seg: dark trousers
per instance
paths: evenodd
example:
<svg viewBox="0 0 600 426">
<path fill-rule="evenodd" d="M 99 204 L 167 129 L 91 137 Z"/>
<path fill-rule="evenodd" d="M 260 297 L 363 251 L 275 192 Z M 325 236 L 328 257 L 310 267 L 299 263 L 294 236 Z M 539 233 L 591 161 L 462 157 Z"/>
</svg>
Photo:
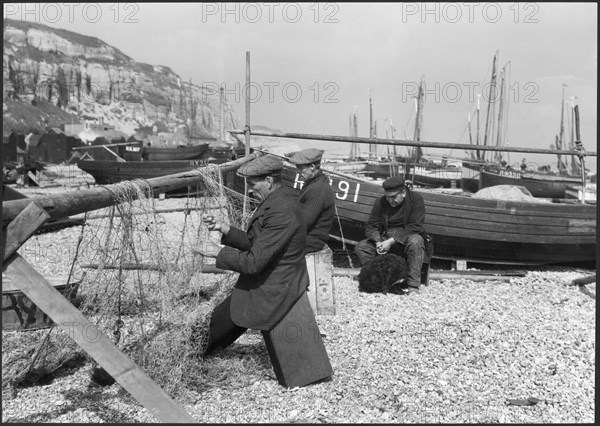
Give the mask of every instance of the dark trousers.
<svg viewBox="0 0 600 426">
<path fill-rule="evenodd" d="M 419 287 L 421 280 L 421 270 L 424 258 L 425 246 L 423 238 L 417 234 L 410 234 L 404 240 L 402 244 L 397 242 L 392 246 L 389 252 L 405 258 L 408 266 L 408 270 L 407 285 L 414 287 Z M 364 265 L 378 255 L 375 242 L 371 240 L 366 239 L 359 242 L 354 249 L 361 265 Z"/>
<path fill-rule="evenodd" d="M 333 373 L 318 327 L 317 322 L 305 292 L 280 322 L 270 331 L 261 331 L 278 381 L 282 385 L 288 387 L 304 386 L 319 381 L 328 377 Z M 209 340 L 205 355 L 219 348 L 224 348 L 231 344 L 248 329 L 236 325 L 231 321 L 230 310 L 230 296 L 215 308 L 211 317 Z"/>
<path fill-rule="evenodd" d="M 224 348 L 228 346 L 238 339 L 241 335 L 245 333 L 247 329 L 234 324 L 231 318 L 230 311 L 230 307 L 231 295 L 225 299 L 225 300 L 215 307 L 210 320 L 210 328 L 208 345 L 204 354 L 206 355 L 219 348 Z"/>
</svg>

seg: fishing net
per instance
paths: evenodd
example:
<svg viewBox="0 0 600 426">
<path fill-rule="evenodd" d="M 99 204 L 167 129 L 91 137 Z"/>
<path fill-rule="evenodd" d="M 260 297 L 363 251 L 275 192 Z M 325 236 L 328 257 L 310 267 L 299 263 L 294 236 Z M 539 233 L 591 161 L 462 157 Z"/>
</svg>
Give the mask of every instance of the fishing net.
<svg viewBox="0 0 600 426">
<path fill-rule="evenodd" d="M 207 344 L 210 315 L 215 306 L 229 295 L 237 279 L 237 273 L 230 272 L 215 274 L 203 273 L 215 260 L 200 253 L 217 253 L 220 247 L 220 232 L 210 232 L 202 222 L 202 214 L 211 214 L 243 230 L 257 203 L 247 199 L 245 207 L 243 196 L 223 185 L 223 174 L 217 167 L 209 166 L 197 170 L 201 178 L 194 187 L 188 187 L 188 194 L 176 200 L 178 208 L 161 209 L 147 181 L 137 180 L 106 186 L 116 202 L 114 206 L 88 213 L 77 242 L 77 246 L 69 272 L 71 282 L 78 283 L 78 292 L 74 303 L 86 317 L 166 391 L 175 394 L 187 387 L 198 387 L 202 381 L 202 355 Z M 3 387 L 41 377 L 64 364 L 86 356 L 66 333 L 57 329 L 13 333 L 8 337 L 20 339 L 22 351 L 3 352 Z M 38 357 L 31 357 L 37 351 Z"/>
</svg>

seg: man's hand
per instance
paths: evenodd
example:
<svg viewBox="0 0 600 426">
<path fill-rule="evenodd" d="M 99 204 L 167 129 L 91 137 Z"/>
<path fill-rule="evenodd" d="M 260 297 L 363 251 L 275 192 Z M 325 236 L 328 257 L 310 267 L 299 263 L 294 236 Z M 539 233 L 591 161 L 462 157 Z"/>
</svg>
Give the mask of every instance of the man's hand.
<svg viewBox="0 0 600 426">
<path fill-rule="evenodd" d="M 388 239 L 383 241 L 376 244 L 376 249 L 378 254 L 384 254 L 388 253 L 390 249 L 395 242 L 394 238 L 390 238 Z"/>
<path fill-rule="evenodd" d="M 224 234 L 225 235 L 227 235 L 230 229 L 230 226 L 226 223 L 221 222 L 216 220 L 214 216 L 205 214 L 204 216 L 203 214 L 203 220 L 204 224 L 206 224 L 210 232 L 211 231 L 218 231 Z"/>
</svg>

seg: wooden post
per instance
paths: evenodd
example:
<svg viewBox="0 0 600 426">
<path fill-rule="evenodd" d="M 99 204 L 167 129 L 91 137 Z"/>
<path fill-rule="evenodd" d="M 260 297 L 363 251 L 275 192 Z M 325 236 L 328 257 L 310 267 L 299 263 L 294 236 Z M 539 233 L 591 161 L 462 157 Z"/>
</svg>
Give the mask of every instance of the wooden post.
<svg viewBox="0 0 600 426">
<path fill-rule="evenodd" d="M 315 315 L 335 315 L 334 292 L 333 269 L 332 257 L 333 253 L 327 245 L 323 250 L 315 253 L 310 253 L 305 256 L 308 270 L 310 283 L 307 292 L 308 299 L 311 307 Z"/>
<path fill-rule="evenodd" d="M 582 143 L 580 136 L 579 114 L 578 105 L 574 106 L 575 120 L 575 125 L 576 139 L 575 143 L 578 151 L 579 152 L 578 156 L 580 161 L 581 171 L 582 187 L 582 191 L 581 204 L 585 204 L 586 194 L 586 187 L 585 166 L 585 162 L 584 158 L 586 154 L 583 148 Z"/>
<path fill-rule="evenodd" d="M 4 261 L 2 267 L 3 276 L 26 296 L 56 324 L 73 338 L 80 347 L 84 350 L 135 398 L 161 421 L 173 423 L 187 423 L 195 421 L 180 407 L 137 366 L 124 354 L 76 308 L 49 282 L 15 251 L 50 218 L 49 214 L 37 204 L 29 199 L 29 203 L 6 228 L 6 250 L 3 256 Z"/>
<path fill-rule="evenodd" d="M 250 85 L 251 81 L 250 72 L 250 53 L 248 50 L 246 53 L 246 76 L 245 95 L 246 93 L 245 102 L 245 115 L 246 119 L 245 138 L 245 154 L 247 157 L 250 153 Z"/>
<path fill-rule="evenodd" d="M 244 134 L 245 134 L 245 156 L 248 157 L 250 153 L 250 141 L 251 137 L 250 130 L 250 85 L 251 81 L 250 74 L 250 53 L 248 50 L 246 53 L 246 70 L 245 99 L 245 110 L 246 122 Z M 248 200 L 248 187 L 247 180 L 248 179 L 244 178 L 244 192 L 243 213 L 242 217 L 245 218 L 246 216 Z"/>
</svg>

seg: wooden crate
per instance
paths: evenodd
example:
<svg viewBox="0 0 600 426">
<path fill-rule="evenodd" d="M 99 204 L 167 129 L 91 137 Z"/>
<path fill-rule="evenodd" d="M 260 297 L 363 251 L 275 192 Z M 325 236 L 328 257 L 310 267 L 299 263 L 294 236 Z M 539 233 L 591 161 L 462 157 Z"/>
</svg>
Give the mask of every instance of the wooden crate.
<svg viewBox="0 0 600 426">
<path fill-rule="evenodd" d="M 334 291 L 332 250 L 327 246 L 322 250 L 315 253 L 310 253 L 306 255 L 306 261 L 309 274 L 310 284 L 307 291 L 307 295 L 312 309 L 315 315 L 335 315 Z"/>
<path fill-rule="evenodd" d="M 3 276 L 2 291 L 2 329 L 7 331 L 26 330 L 34 330 L 43 328 L 47 328 L 52 324 L 52 320 L 40 309 L 24 294 L 7 277 Z M 51 277 L 47 280 L 70 301 L 74 301 L 80 282 L 71 282 L 69 286 L 66 285 L 66 277 Z"/>
</svg>

